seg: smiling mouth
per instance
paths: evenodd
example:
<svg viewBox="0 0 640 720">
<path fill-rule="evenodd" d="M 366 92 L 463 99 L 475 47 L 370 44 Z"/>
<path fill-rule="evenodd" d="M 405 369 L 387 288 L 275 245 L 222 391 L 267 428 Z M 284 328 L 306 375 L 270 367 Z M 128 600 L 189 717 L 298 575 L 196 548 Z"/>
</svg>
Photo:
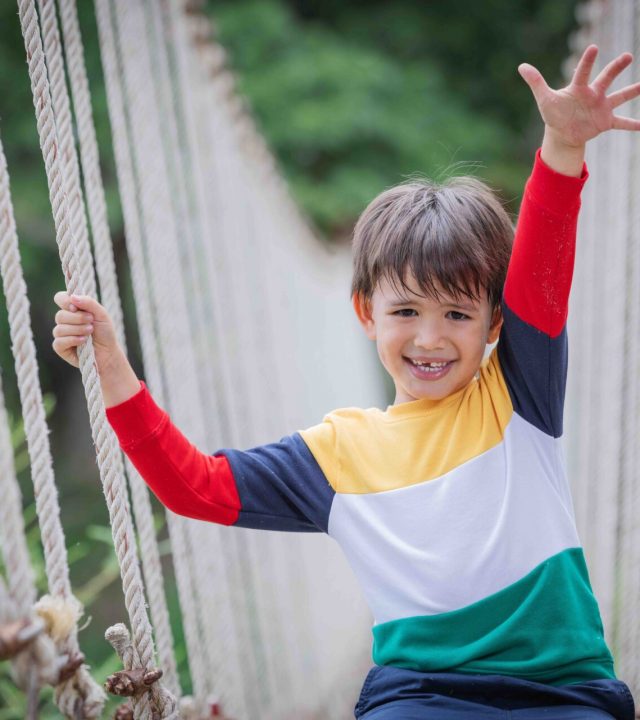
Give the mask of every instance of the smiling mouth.
<svg viewBox="0 0 640 720">
<path fill-rule="evenodd" d="M 446 375 L 455 361 L 421 361 L 413 360 L 410 358 L 404 357 L 405 362 L 407 363 L 413 375 L 421 379 L 436 380 Z"/>
</svg>

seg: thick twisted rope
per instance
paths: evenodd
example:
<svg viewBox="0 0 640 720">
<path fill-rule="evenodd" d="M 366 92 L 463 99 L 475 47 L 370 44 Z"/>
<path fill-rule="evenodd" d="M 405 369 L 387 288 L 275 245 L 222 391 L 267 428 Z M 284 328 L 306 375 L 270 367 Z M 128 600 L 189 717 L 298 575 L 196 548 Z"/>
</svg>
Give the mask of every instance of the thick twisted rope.
<svg viewBox="0 0 640 720">
<path fill-rule="evenodd" d="M 99 161 L 99 154 L 91 107 L 91 101 L 75 0 L 59 0 L 60 12 L 64 37 L 64 47 L 68 68 L 77 125 L 81 160 L 99 282 L 101 291 L 101 300 L 112 318 L 120 342 L 126 353 L 126 345 L 122 307 L 120 301 L 111 237 L 108 226 L 106 202 Z M 179 697 L 180 692 L 172 636 L 150 500 L 146 486 L 130 462 L 125 461 L 131 491 L 147 593 L 153 622 L 159 660 L 164 673 L 164 680 L 170 691 Z"/>
<path fill-rule="evenodd" d="M 223 296 L 237 296 L 231 307 L 239 313 L 231 327 L 246 327 L 251 336 L 251 343 L 246 339 L 244 345 L 256 344 L 265 349 L 278 344 L 266 340 L 275 336 L 267 316 L 267 309 L 276 295 L 263 291 L 266 258 L 262 257 L 266 235 L 264 227 L 282 203 L 268 207 L 265 214 L 255 215 L 261 226 L 252 226 L 254 201 L 261 191 L 252 184 L 267 186 L 271 185 L 272 159 L 266 152 L 262 157 L 240 156 L 245 134 L 253 127 L 238 111 L 241 107 L 232 91 L 231 77 L 221 64 L 221 52 L 210 40 L 212 33 L 207 19 L 193 10 L 186 18 L 190 40 L 207 77 L 198 92 L 213 101 L 209 108 L 192 111 L 192 115 L 216 119 L 210 123 L 210 136 L 201 142 L 202 147 L 213 146 L 216 150 L 212 165 L 214 169 L 219 168 L 218 191 L 223 197 L 217 210 L 223 224 L 223 232 L 229 238 L 222 243 L 230 249 L 229 267 L 243 267 L 243 275 L 221 292 Z M 290 624 L 288 617 L 285 630 L 282 622 L 283 610 L 276 607 L 276 598 L 269 592 L 274 585 L 264 575 L 260 580 L 262 625 L 269 639 L 256 674 L 268 677 L 270 685 L 262 691 L 271 693 L 271 705 L 276 713 L 280 711 L 279 704 L 286 702 L 291 708 L 292 680 L 296 673 L 288 652 L 280 652 L 276 662 L 269 659 L 269 650 L 295 647 L 290 638 L 282 639 Z M 269 383 L 239 399 L 248 407 L 241 424 L 231 428 L 230 444 L 253 443 L 252 437 L 267 437 L 274 410 L 278 414 L 283 403 L 278 390 L 279 362 L 273 353 L 264 352 L 260 365 L 268 368 Z M 252 572 L 269 567 L 271 571 L 275 557 L 282 551 L 277 537 L 258 538 L 251 534 L 243 551 L 252 555 Z M 253 305 L 249 314 L 253 319 L 254 327 L 238 319 L 249 315 L 241 309 L 248 296 L 258 295 L 266 300 L 257 308 Z M 243 292 L 239 285 L 245 278 L 252 292 Z M 233 229 L 225 224 L 225 216 L 233 219 Z M 264 417 L 264 407 L 271 408 L 269 420 Z M 227 334 L 222 330 L 219 341 Z M 260 242 L 256 242 L 253 235 L 258 235 Z M 218 252 L 215 265 L 221 259 Z M 215 176 L 208 188 L 216 182 Z M 237 201 L 242 197 L 242 207 Z"/>
<path fill-rule="evenodd" d="M 95 279 L 88 237 L 88 230 L 80 181 L 80 174 L 74 142 L 70 104 L 66 86 L 63 58 L 55 8 L 55 0 L 37 0 L 39 10 L 40 28 L 57 136 L 57 147 L 62 156 L 64 171 L 60 175 L 67 204 L 68 213 L 67 217 L 72 235 L 77 239 L 76 251 L 79 258 L 79 270 L 83 274 L 81 284 L 85 291 L 95 297 L 96 293 Z"/>
<path fill-rule="evenodd" d="M 125 667 L 141 667 L 141 662 L 136 650 L 131 641 L 130 633 L 125 625 L 121 623 L 117 624 L 108 628 L 105 634 L 105 639 L 110 643 L 121 659 Z M 163 690 L 153 681 L 148 690 L 138 697 L 139 701 L 150 708 L 154 707 L 160 710 L 162 717 L 168 720 L 179 720 L 177 699 Z"/>
<path fill-rule="evenodd" d="M 0 491 L 2 498 L 0 505 L 0 544 L 7 576 L 7 586 L 2 582 L 0 597 L 2 609 L 0 613 L 0 624 L 20 620 L 30 623 L 35 621 L 34 605 L 36 596 L 35 579 L 30 561 L 23 523 L 21 497 L 13 461 L 13 453 L 2 387 L 0 382 Z M 20 652 L 13 658 L 12 663 L 16 684 L 29 694 L 29 717 L 35 717 L 32 710 L 40 685 L 57 683 L 60 669 L 66 658 L 60 659 L 51 638 L 41 632 Z"/>
<path fill-rule="evenodd" d="M 190 14 L 186 19 L 176 15 L 177 4 L 169 4 L 175 19 L 173 25 L 187 35 L 186 41 L 175 42 L 181 61 L 180 87 L 184 90 L 193 85 L 193 99 L 185 92 L 188 117 L 206 118 L 209 126 L 199 141 L 191 139 L 196 150 L 193 154 L 200 178 L 209 177 L 199 183 L 200 203 L 208 222 L 208 236 L 222 235 L 223 239 L 213 262 L 208 254 L 209 272 L 219 277 L 228 277 L 223 267 L 243 266 L 243 275 L 261 263 L 254 257 L 261 249 L 258 243 L 252 243 L 252 258 L 246 258 L 238 264 L 226 256 L 228 246 L 238 245 L 240 237 L 245 242 L 252 230 L 245 228 L 252 193 L 242 180 L 235 180 L 238 175 L 237 161 L 231 157 L 230 147 L 238 145 L 233 116 L 224 117 L 230 88 L 223 85 L 225 77 L 219 63 L 220 49 L 210 43 L 211 34 L 206 19 L 196 14 Z M 281 627 L 280 614 L 275 607 L 274 598 L 268 595 L 271 578 L 264 578 L 259 584 L 263 589 L 261 595 L 265 596 L 252 612 L 248 607 L 244 612 L 262 620 L 262 629 L 248 628 L 252 633 L 266 631 L 270 641 L 268 645 L 255 648 L 245 640 L 240 643 L 240 649 L 251 649 L 251 656 L 242 663 L 243 668 L 252 667 L 258 682 L 268 679 L 270 685 L 255 685 L 260 690 L 259 697 L 247 699 L 253 705 L 252 712 L 263 712 L 266 705 L 278 715 L 278 703 L 291 705 L 291 682 L 286 682 L 279 671 L 286 666 L 287 653 L 282 651 L 291 645 L 275 632 Z M 242 386 L 234 390 L 230 419 L 223 435 L 224 442 L 235 445 L 252 442 L 246 431 L 248 425 L 256 426 L 253 417 L 260 417 L 265 406 L 270 406 L 263 389 L 257 393 L 250 393 L 251 400 Z M 270 534 L 266 537 L 255 538 L 250 533 L 241 545 L 232 572 L 244 572 L 242 598 L 251 600 L 249 580 L 260 566 L 271 568 L 273 561 L 271 549 L 277 540 Z M 184 57 L 184 46 L 193 44 L 210 58 L 213 64 L 209 65 L 201 59 L 190 67 Z M 215 316 L 214 326 L 218 333 L 218 346 L 223 346 L 239 322 L 227 322 L 228 330 L 217 329 L 224 323 Z M 235 282 L 212 303 L 214 309 L 220 307 L 239 292 Z M 221 372 L 229 378 L 223 385 L 222 391 L 233 386 L 227 355 L 234 353 L 232 348 L 221 360 Z M 220 89 L 211 106 L 202 105 L 201 98 L 212 94 L 210 72 L 214 73 L 216 84 Z M 276 662 L 268 659 L 269 647 L 280 650 Z M 231 305 L 234 311 L 245 302 L 241 293 Z M 232 188 L 236 185 L 235 197 L 242 197 L 242 207 L 237 207 Z M 211 147 L 216 151 L 213 157 L 202 157 Z M 246 327 L 255 339 L 256 327 Z M 204 82 L 197 81 L 203 70 L 206 77 Z M 215 205 L 211 201 L 219 195 L 224 196 Z M 192 139 L 197 131 L 191 126 L 190 130 Z M 265 333 L 266 323 L 257 331 Z M 216 177 L 216 168 L 220 166 L 220 176 Z M 251 662 L 254 658 L 260 662 L 258 666 Z M 282 402 L 278 401 L 273 407 L 279 408 Z M 262 661 L 257 651 L 262 649 Z M 228 224 L 233 217 L 233 228 Z M 222 280 L 214 286 L 225 284 Z M 258 341 L 260 347 L 266 344 Z"/>
<path fill-rule="evenodd" d="M 116 552 L 121 570 L 125 602 L 132 626 L 134 644 L 143 667 L 151 667 L 153 658 L 153 643 L 151 629 L 146 611 L 142 581 L 136 555 L 135 543 L 122 469 L 121 457 L 106 420 L 95 364 L 92 345 L 90 341 L 79 352 L 80 368 L 89 410 L 92 433 L 97 452 L 98 463 L 110 517 Z M 73 236 L 68 222 L 69 208 L 62 181 L 63 170 L 57 152 L 59 144 L 37 16 L 33 0 L 19 0 L 19 14 L 26 50 L 38 130 L 46 171 L 59 251 L 69 292 L 81 291 L 80 283 L 93 272 L 81 268 L 74 250 L 78 240 Z M 137 717 L 146 717 L 138 712 Z"/>
<path fill-rule="evenodd" d="M 28 297 L 21 266 L 15 222 L 11 204 L 5 156 L 0 143 L 0 270 L 7 304 L 9 327 L 24 421 L 26 439 L 31 465 L 31 473 L 50 593 L 53 598 L 72 607 L 79 606 L 71 591 L 64 535 L 60 519 L 60 510 L 55 482 L 41 387 L 39 381 L 35 347 L 30 322 Z M 73 676 L 56 688 L 56 702 L 63 713 L 88 718 L 99 717 L 104 701 L 104 693 L 91 678 L 86 667 L 82 664 Z M 76 627 L 72 627 L 67 635 L 60 638 L 58 645 L 60 654 L 79 655 Z"/>
<path fill-rule="evenodd" d="M 622 399 L 620 514 L 618 526 L 617 569 L 616 659 L 619 672 L 632 689 L 637 699 L 640 692 L 640 669 L 638 665 L 638 649 L 640 645 L 640 612 L 637 601 L 640 596 L 640 523 L 638 519 L 640 507 L 640 487 L 638 482 L 640 421 L 638 410 L 640 406 L 640 205 L 637 194 L 640 188 L 640 155 L 637 142 L 627 139 L 625 157 L 621 158 L 620 164 L 625 171 L 620 179 L 620 192 L 626 203 L 624 235 L 626 241 L 626 282 L 627 290 L 624 323 L 624 391 Z M 632 0 L 625 0 L 615 8 L 618 20 L 617 37 L 624 39 L 622 46 L 637 51 L 640 44 L 640 7 Z M 636 117 L 640 104 L 637 99 L 632 104 L 630 114 Z M 638 81 L 638 71 L 636 67 L 634 80 Z"/>
<path fill-rule="evenodd" d="M 157 343 L 158 327 L 151 303 L 151 290 L 145 267 L 146 263 L 143 236 L 152 229 L 144 223 L 136 199 L 141 193 L 134 163 L 136 142 L 129 124 L 124 100 L 125 92 L 121 82 L 123 75 L 118 59 L 119 55 L 109 0 L 96 0 L 95 4 L 102 61 L 108 100 L 108 107 L 112 130 L 117 173 L 126 231 L 126 237 L 145 372 L 148 384 L 160 404 L 166 407 L 166 380 L 161 368 L 161 357 Z M 190 619 L 196 615 L 193 605 L 194 592 L 188 571 L 189 543 L 185 522 L 167 510 L 167 519 L 173 552 L 175 569 L 189 658 L 189 664 L 196 694 L 206 698 L 208 681 L 203 660 L 203 637 Z"/>
<path fill-rule="evenodd" d="M 218 207 L 220 189 L 213 183 L 202 180 L 212 166 L 209 160 L 210 147 L 206 141 L 198 143 L 194 136 L 193 119 L 197 112 L 189 98 L 190 94 L 200 93 L 203 89 L 186 66 L 186 47 L 191 39 L 184 34 L 176 4 L 168 4 L 178 68 L 178 85 L 182 95 L 185 109 L 191 166 L 195 172 L 196 215 L 204 237 L 219 238 L 215 252 L 210 242 L 204 244 L 196 251 L 209 275 L 217 279 L 194 298 L 195 307 L 201 307 L 209 319 L 207 332 L 217 334 L 216 346 L 207 362 L 200 365 L 198 376 L 204 376 L 217 366 L 216 410 L 225 412 L 219 435 L 209 434 L 207 446 L 240 445 L 244 440 L 234 430 L 242 420 L 249 421 L 250 411 L 243 388 L 237 387 L 232 399 L 229 394 L 234 384 L 226 356 L 236 354 L 237 331 L 223 332 L 224 306 L 233 308 L 236 303 L 230 303 L 231 294 L 218 293 L 222 277 L 232 272 L 227 260 L 226 244 L 233 241 L 208 222 L 207 213 L 216 211 L 210 206 Z M 224 576 L 199 573 L 202 599 L 215 592 L 223 576 L 236 588 L 235 633 L 231 624 L 210 627 L 210 632 L 215 633 L 210 642 L 215 642 L 215 636 L 224 647 L 237 647 L 239 651 L 239 662 L 244 680 L 245 697 L 240 697 L 235 691 L 236 701 L 242 701 L 245 716 L 259 716 L 265 710 L 269 691 L 263 686 L 268 674 L 268 667 L 261 675 L 255 663 L 263 648 L 262 631 L 257 625 L 259 615 L 257 606 L 250 606 L 255 591 L 252 578 L 254 571 L 250 564 L 248 539 L 246 530 L 225 534 L 223 559 L 225 570 Z M 208 120 L 215 124 L 215 114 L 209 114 Z M 202 192 L 203 185 L 207 185 L 208 193 Z M 223 144 L 223 138 L 216 138 L 217 143 Z M 229 217 L 229 210 L 225 209 L 224 214 Z M 214 253 L 216 261 L 209 260 Z M 260 542 L 269 541 L 265 536 Z M 223 702 L 230 702 L 228 695 Z M 222 219 L 221 211 L 217 218 Z"/>
</svg>

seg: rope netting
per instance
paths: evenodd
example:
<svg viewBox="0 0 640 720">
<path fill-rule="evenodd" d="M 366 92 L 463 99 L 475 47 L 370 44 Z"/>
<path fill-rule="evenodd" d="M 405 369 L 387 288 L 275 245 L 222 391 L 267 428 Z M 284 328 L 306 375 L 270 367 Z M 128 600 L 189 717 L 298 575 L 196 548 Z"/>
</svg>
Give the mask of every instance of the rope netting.
<svg viewBox="0 0 640 720">
<path fill-rule="evenodd" d="M 637 696 L 640 691 L 640 509 L 640 151 L 639 138 L 624 132 L 605 133 L 587 146 L 587 161 L 591 175 L 583 196 L 583 210 L 579 221 L 575 279 L 569 315 L 570 359 L 567 399 L 567 457 L 579 531 L 589 564 L 591 579 L 602 613 L 606 636 L 616 660 L 616 671 Z M 621 0 L 615 3 L 596 0 L 579 6 L 580 31 L 574 36 L 572 49 L 577 57 L 590 42 L 599 45 L 601 58 L 610 58 L 623 49 L 640 54 L 640 5 L 634 0 Z M 635 77 L 618 79 L 621 84 L 640 80 L 635 62 Z M 637 114 L 640 103 L 634 99 L 627 113 Z M 567 67 L 576 66 L 571 59 Z"/>
<path fill-rule="evenodd" d="M 208 19 L 193 3 L 95 1 L 96 15 L 146 380 L 158 401 L 197 445 L 211 451 L 224 446 L 251 446 L 313 423 L 327 410 L 348 398 L 356 405 L 381 400 L 374 362 L 344 311 L 349 269 L 346 253 L 330 253 L 316 239 L 288 195 L 272 159 L 239 98 Z M 350 715 L 368 660 L 368 615 L 347 565 L 329 540 L 235 529 L 231 532 L 166 513 L 193 691 L 180 705 L 183 717 L 209 717 L 220 708 L 229 717 L 271 718 Z M 66 288 L 97 295 L 89 242 L 91 232 L 101 302 L 109 309 L 123 346 L 125 340 L 86 72 L 75 4 L 69 0 L 18 3 Z M 148 494 L 132 466 L 126 468 L 158 654 L 154 653 L 124 480 L 124 465 L 104 417 L 89 346 L 79 354 L 94 437 L 122 575 L 132 637 L 120 623 L 106 633 L 130 673 L 110 680 L 111 690 L 146 677 L 152 690 L 135 696 L 134 717 L 174 717 L 174 704 L 161 682 L 175 695 L 181 695 Z M 341 351 L 309 359 L 310 343 L 330 342 Z M 351 376 L 339 365 L 342 353 L 361 359 Z M 314 384 L 307 384 L 298 369 L 303 364 L 314 371 Z M 152 677 L 156 664 L 164 670 L 163 679 Z"/>
<path fill-rule="evenodd" d="M 96 17 L 145 380 L 157 401 L 198 448 L 211 453 L 221 447 L 250 447 L 313 424 L 334 406 L 385 404 L 375 361 L 346 306 L 350 265 L 346 250 L 327 251 L 295 204 L 239 92 L 210 20 L 194 0 L 95 0 Z M 351 572 L 334 543 L 325 536 L 229 529 L 166 514 L 192 693 L 186 698 L 180 685 L 151 502 L 145 485 L 131 464 L 123 461 L 105 417 L 90 342 L 78 355 L 130 625 L 116 624 L 106 632 L 125 668 L 107 681 L 112 692 L 136 686 L 132 707 L 121 710 L 121 718 L 222 717 L 254 720 L 349 718 L 370 659 L 369 616 Z M 638 468 L 640 253 L 638 233 L 638 146 L 629 133 L 608 133 L 588 150 L 593 179 L 587 183 L 571 312 L 572 361 L 567 446 L 582 536 L 620 677 L 640 692 L 636 654 L 640 639 L 640 538 Z M 0 528 L 6 581 L 0 575 L 0 627 L 19 622 L 12 658 L 17 682 L 34 704 L 43 683 L 55 685 L 60 711 L 68 718 L 99 718 L 104 698 L 83 664 L 77 641 L 78 608 L 72 594 L 43 410 L 32 339 L 13 334 L 28 329 L 28 303 L 22 278 L 4 159 L 0 152 L 0 254 L 41 530 L 50 585 L 48 594 L 75 608 L 65 633 L 55 633 L 38 603 L 21 521 L 20 498 L 0 401 L 0 480 L 7 503 L 0 503 Z M 113 319 L 122 346 L 127 345 L 75 0 L 19 0 L 18 4 L 59 251 L 67 289 L 99 297 Z M 606 58 L 618 49 L 639 47 L 640 9 L 633 0 L 593 2 L 583 7 L 576 47 L 595 40 Z M 14 302 L 17 276 L 21 304 Z"/>
</svg>

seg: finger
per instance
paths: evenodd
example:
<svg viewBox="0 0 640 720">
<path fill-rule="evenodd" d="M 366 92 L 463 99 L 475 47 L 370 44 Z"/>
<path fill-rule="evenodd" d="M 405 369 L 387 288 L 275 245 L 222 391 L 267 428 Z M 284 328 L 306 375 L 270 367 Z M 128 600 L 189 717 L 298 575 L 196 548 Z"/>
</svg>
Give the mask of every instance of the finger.
<svg viewBox="0 0 640 720">
<path fill-rule="evenodd" d="M 59 307 L 63 309 L 67 309 L 70 305 L 70 301 L 69 294 L 65 291 L 60 291 L 55 293 L 54 297 L 54 301 Z"/>
<path fill-rule="evenodd" d="M 62 338 L 74 336 L 81 337 L 89 335 L 93 332 L 93 325 L 80 325 L 82 326 L 75 325 L 62 324 L 54 326 L 52 333 L 55 338 Z"/>
<path fill-rule="evenodd" d="M 68 337 L 66 338 L 58 338 L 53 341 L 52 346 L 55 352 L 66 361 L 75 367 L 79 367 L 79 360 L 78 360 L 76 348 L 87 342 L 87 337 Z"/>
<path fill-rule="evenodd" d="M 549 87 L 540 72 L 534 67 L 534 66 L 524 63 L 518 66 L 518 71 L 521 76 L 529 86 L 537 102 L 540 103 L 546 93 L 550 91 Z"/>
<path fill-rule="evenodd" d="M 82 311 L 73 312 L 65 310 L 59 310 L 56 314 L 54 319 L 57 324 L 75 324 L 73 325 L 89 324 L 93 322 L 93 315 Z"/>
<path fill-rule="evenodd" d="M 55 338 L 52 344 L 53 349 L 59 354 L 68 353 L 72 349 L 84 343 L 88 340 L 88 336 L 66 336 L 68 337 Z"/>
<path fill-rule="evenodd" d="M 102 305 L 94 298 L 88 295 L 80 295 L 74 294 L 70 296 L 70 301 L 80 309 L 92 314 L 98 320 L 106 319 L 107 315 L 106 311 Z"/>
<path fill-rule="evenodd" d="M 613 121 L 612 127 L 615 129 L 638 131 L 640 130 L 640 120 L 635 119 L 627 117 L 619 116 L 614 116 Z"/>
<path fill-rule="evenodd" d="M 611 108 L 615 108 L 624 103 L 640 95 L 640 82 L 630 85 L 609 95 L 608 99 L 611 105 Z"/>
<path fill-rule="evenodd" d="M 589 45 L 583 53 L 574 72 L 572 84 L 579 85 L 587 85 L 598 53 L 598 47 L 595 45 Z"/>
<path fill-rule="evenodd" d="M 632 62 L 633 58 L 632 54 L 627 52 L 619 56 L 610 62 L 599 74 L 593 82 L 592 86 L 594 90 L 605 92 L 610 86 L 617 76 Z"/>
</svg>

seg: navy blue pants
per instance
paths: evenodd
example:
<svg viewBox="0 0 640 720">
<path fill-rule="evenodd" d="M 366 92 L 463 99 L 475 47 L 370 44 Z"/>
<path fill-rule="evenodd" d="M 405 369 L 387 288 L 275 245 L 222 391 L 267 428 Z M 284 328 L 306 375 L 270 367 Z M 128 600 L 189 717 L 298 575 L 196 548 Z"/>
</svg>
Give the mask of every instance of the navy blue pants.
<svg viewBox="0 0 640 720">
<path fill-rule="evenodd" d="M 355 718 L 361 720 L 634 720 L 634 702 L 627 685 L 620 680 L 599 680 L 556 687 L 544 684 L 502 676 L 490 675 L 467 675 L 448 673 L 431 674 L 388 666 L 374 666 L 368 673 L 355 709 Z"/>
</svg>

